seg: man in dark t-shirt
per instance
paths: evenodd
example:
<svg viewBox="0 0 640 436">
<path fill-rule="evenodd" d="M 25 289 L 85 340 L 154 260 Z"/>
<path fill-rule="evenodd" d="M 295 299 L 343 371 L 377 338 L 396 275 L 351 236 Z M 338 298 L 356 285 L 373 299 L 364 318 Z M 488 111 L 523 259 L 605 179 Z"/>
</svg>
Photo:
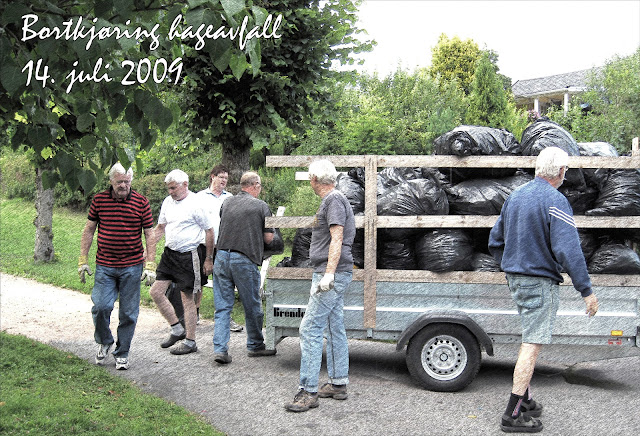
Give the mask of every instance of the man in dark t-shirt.
<svg viewBox="0 0 640 436">
<path fill-rule="evenodd" d="M 260 294 L 260 275 L 258 267 L 262 262 L 265 244 L 272 243 L 274 229 L 264 227 L 265 217 L 273 216 L 267 204 L 258 198 L 262 187 L 260 177 L 256 172 L 247 172 L 240 177 L 241 192 L 225 201 L 221 208 L 221 218 L 213 276 L 213 286 L 215 306 L 214 342 L 214 361 L 226 365 L 232 360 L 228 352 L 229 333 L 231 314 L 235 299 L 234 288 L 237 288 L 245 313 L 248 356 L 253 357 L 275 355 L 277 350 L 266 350 L 262 330 L 264 316 Z"/>
<path fill-rule="evenodd" d="M 322 200 L 316 216 L 316 222 L 313 228 L 310 250 L 310 259 L 314 268 L 309 301 L 299 328 L 301 355 L 299 389 L 292 402 L 284 405 L 286 409 L 293 412 L 303 412 L 319 406 L 318 398 L 333 398 L 339 400 L 347 399 L 349 356 L 343 313 L 344 295 L 352 280 L 353 261 L 352 254 L 352 246 L 355 235 L 355 221 L 353 211 L 348 201 L 343 193 L 335 189 L 337 173 L 333 164 L 327 160 L 316 160 L 309 167 L 309 178 L 312 189 Z M 323 332 L 327 338 L 326 354 L 328 382 L 319 387 L 318 384 L 323 352 Z"/>
<path fill-rule="evenodd" d="M 92 296 L 93 305 L 92 314 L 95 328 L 94 337 L 99 346 L 95 361 L 99 365 L 104 365 L 114 340 L 109 324 L 115 301 L 119 298 L 119 322 L 116 346 L 113 352 L 117 369 L 126 370 L 129 366 L 129 351 L 139 313 L 140 293 L 140 280 L 146 278 L 149 286 L 155 278 L 155 242 L 151 236 L 153 221 L 150 205 L 145 197 L 131 189 L 133 172 L 131 167 L 127 172 L 119 162 L 111 168 L 109 175 L 111 185 L 109 189 L 95 195 L 91 203 L 87 221 L 82 234 L 78 271 L 81 282 L 85 283 L 85 273 L 91 275 L 87 258 L 96 228 L 98 232 L 97 241 L 96 272 Z M 144 252 L 141 238 L 143 230 L 146 244 L 147 262 L 143 273 Z"/>
</svg>

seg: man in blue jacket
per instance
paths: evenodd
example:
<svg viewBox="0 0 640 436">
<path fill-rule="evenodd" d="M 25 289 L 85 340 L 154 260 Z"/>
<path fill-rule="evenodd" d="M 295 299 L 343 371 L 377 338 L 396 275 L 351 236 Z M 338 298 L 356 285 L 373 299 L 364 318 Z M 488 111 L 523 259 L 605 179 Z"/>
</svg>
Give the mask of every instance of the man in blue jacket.
<svg viewBox="0 0 640 436">
<path fill-rule="evenodd" d="M 529 385 L 542 344 L 551 344 L 553 325 L 559 304 L 559 283 L 564 282 L 560 271 L 565 270 L 572 279 L 573 285 L 585 300 L 587 315 L 594 316 L 598 309 L 598 300 L 593 292 L 571 207 L 566 197 L 557 190 L 563 183 L 569 161 L 567 153 L 556 147 L 548 147 L 541 152 L 536 160 L 535 179 L 513 191 L 505 203 L 489 237 L 489 249 L 505 273 L 512 296 L 518 308 L 522 324 L 522 342 L 514 371 L 512 393 L 506 410 L 501 421 L 501 429 L 506 432 L 540 432 L 544 426 L 538 418 L 542 412 L 542 405 L 532 400 Z"/>
</svg>

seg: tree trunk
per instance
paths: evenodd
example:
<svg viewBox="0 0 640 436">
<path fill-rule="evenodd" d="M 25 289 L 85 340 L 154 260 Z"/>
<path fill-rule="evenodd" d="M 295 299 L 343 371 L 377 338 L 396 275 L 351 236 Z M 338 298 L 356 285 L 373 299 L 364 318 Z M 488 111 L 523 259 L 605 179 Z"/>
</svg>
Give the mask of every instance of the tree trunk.
<svg viewBox="0 0 640 436">
<path fill-rule="evenodd" d="M 54 260 L 54 255 L 52 221 L 53 214 L 54 194 L 53 189 L 43 189 L 42 178 L 42 174 L 44 170 L 40 168 L 36 168 L 36 197 L 35 201 L 36 211 L 36 216 L 34 222 L 36 230 L 34 253 L 34 259 L 37 261 L 50 262 Z"/>
<path fill-rule="evenodd" d="M 250 169 L 249 161 L 251 146 L 244 146 L 240 143 L 231 143 L 224 142 L 222 146 L 222 165 L 226 166 L 229 170 L 229 180 L 227 189 L 235 195 L 239 190 L 239 184 L 242 174 Z"/>
</svg>

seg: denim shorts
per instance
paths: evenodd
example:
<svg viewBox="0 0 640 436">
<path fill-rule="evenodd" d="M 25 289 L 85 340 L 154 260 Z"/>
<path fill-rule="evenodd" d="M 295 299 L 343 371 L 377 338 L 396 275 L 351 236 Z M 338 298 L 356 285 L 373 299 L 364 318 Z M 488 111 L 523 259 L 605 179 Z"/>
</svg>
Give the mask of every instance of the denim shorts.
<svg viewBox="0 0 640 436">
<path fill-rule="evenodd" d="M 512 297 L 518 308 L 522 326 L 522 342 L 534 344 L 551 344 L 554 322 L 559 305 L 559 283 L 549 278 L 506 273 L 508 284 Z"/>
</svg>

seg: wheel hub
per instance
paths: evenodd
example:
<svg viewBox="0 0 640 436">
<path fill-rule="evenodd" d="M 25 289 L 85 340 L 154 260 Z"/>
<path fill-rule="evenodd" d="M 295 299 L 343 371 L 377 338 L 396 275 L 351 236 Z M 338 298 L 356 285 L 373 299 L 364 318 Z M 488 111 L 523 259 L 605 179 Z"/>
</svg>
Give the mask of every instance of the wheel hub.
<svg viewBox="0 0 640 436">
<path fill-rule="evenodd" d="M 466 350 L 459 340 L 450 336 L 444 335 L 435 337 L 428 341 L 423 348 L 422 353 L 422 361 L 423 367 L 428 374 L 432 377 L 439 380 L 450 380 L 455 378 L 462 373 L 467 363 L 467 355 Z"/>
</svg>

